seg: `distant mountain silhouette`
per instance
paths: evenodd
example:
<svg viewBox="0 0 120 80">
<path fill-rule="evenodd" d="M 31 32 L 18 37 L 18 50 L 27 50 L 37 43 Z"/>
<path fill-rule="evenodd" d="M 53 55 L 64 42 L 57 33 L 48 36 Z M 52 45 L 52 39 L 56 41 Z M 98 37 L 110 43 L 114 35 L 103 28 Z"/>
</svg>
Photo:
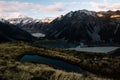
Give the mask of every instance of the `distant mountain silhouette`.
<svg viewBox="0 0 120 80">
<path fill-rule="evenodd" d="M 35 19 L 28 17 L 22 16 L 18 16 L 20 17 L 14 18 L 8 19 L 8 20 L 10 23 L 15 25 L 19 27 L 24 30 L 25 30 L 30 33 L 35 33 L 42 32 L 43 33 L 48 25 L 53 19 L 53 18 L 48 19 L 50 18 L 40 19 Z"/>
<path fill-rule="evenodd" d="M 32 35 L 27 32 L 14 25 L 13 25 L 8 22 L 4 20 L 5 21 L 0 21 L 0 42 L 11 41 L 33 41 L 35 38 L 32 36 L 30 36 Z M 2 18 L 2 20 L 3 20 L 3 19 Z"/>
</svg>

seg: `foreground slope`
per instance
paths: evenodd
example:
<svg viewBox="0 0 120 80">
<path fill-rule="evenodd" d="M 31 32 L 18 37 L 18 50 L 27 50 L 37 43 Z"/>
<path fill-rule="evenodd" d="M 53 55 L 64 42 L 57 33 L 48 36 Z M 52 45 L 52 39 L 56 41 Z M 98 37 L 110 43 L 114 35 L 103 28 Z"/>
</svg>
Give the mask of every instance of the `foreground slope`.
<svg viewBox="0 0 120 80">
<path fill-rule="evenodd" d="M 41 79 L 46 80 L 82 80 L 102 80 L 111 79 L 115 79 L 119 80 L 120 68 L 120 56 L 115 56 L 104 54 L 87 53 L 83 52 L 71 51 L 66 51 L 58 49 L 47 48 L 45 47 L 41 47 L 35 44 L 17 43 L 2 43 L 4 44 L 0 44 L 0 78 L 4 80 L 19 80 L 23 79 L 28 80 L 37 80 Z M 31 62 L 25 62 L 23 63 L 19 61 L 21 57 L 25 55 L 26 54 L 33 55 L 37 55 L 46 57 L 59 59 L 69 63 L 74 64 L 79 66 L 83 69 L 89 72 L 85 73 L 67 72 L 64 70 L 59 70 L 57 67 L 50 65 L 49 66 L 44 64 Z M 94 74 L 91 74 L 92 73 Z M 102 78 L 103 77 L 105 78 Z"/>
</svg>

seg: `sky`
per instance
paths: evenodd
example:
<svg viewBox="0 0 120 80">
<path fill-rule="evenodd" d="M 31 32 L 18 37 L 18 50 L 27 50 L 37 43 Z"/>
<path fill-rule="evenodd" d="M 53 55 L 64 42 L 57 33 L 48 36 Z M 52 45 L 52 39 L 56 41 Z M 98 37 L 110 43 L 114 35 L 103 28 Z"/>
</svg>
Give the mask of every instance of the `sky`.
<svg viewBox="0 0 120 80">
<path fill-rule="evenodd" d="M 0 17 L 7 18 L 13 18 L 17 17 L 21 15 L 30 17 L 35 18 L 41 19 L 44 18 L 59 17 L 61 15 L 63 15 L 71 11 L 81 10 L 83 9 L 95 11 L 104 11 L 111 10 L 115 11 L 116 10 L 120 10 L 120 0 L 0 0 Z"/>
</svg>

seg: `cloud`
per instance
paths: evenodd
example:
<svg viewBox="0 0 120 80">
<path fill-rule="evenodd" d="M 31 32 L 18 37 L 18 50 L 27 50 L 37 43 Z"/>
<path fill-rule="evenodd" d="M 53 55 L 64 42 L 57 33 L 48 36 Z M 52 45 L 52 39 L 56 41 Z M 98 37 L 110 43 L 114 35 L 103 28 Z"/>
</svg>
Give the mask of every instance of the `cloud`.
<svg viewBox="0 0 120 80">
<path fill-rule="evenodd" d="M 65 4 L 63 3 L 55 3 L 51 5 L 45 6 L 37 4 L 29 3 L 23 3 L 19 2 L 15 1 L 17 2 L 12 2 L 0 1 L 0 7 L 2 10 L 0 11 L 8 11 L 6 10 L 14 12 L 12 11 L 15 10 L 15 11 L 18 10 L 22 9 L 20 10 L 31 9 L 35 9 L 43 11 L 47 11 L 45 12 L 50 11 L 60 11 L 64 9 Z"/>
<path fill-rule="evenodd" d="M 112 3 L 114 4 L 110 3 L 106 4 L 100 4 L 96 3 L 94 4 L 90 4 L 93 6 L 97 9 L 100 10 L 107 10 L 105 11 L 110 10 L 116 11 L 114 10 L 120 10 L 120 3 Z"/>
<path fill-rule="evenodd" d="M 107 10 L 105 8 L 107 7 L 107 3 L 106 2 L 104 3 L 105 2 L 102 3 L 90 2 L 87 4 L 93 7 L 93 10 L 98 11 L 102 11 Z"/>
<path fill-rule="evenodd" d="M 105 7 L 105 9 L 110 10 L 120 10 L 120 3 L 115 3 L 117 4 L 112 4 L 111 6 Z"/>
<path fill-rule="evenodd" d="M 84 2 L 81 4 L 92 6 L 93 7 L 92 10 L 98 11 L 102 11 L 115 10 L 113 11 L 118 10 L 120 10 L 120 3 L 115 3 L 111 2 L 108 0 L 103 0 L 103 2 L 99 3 L 101 2 L 97 3 L 99 2 L 91 2 L 93 1 L 89 2 Z"/>
<path fill-rule="evenodd" d="M 57 2 L 59 3 L 55 3 L 51 5 L 46 6 L 46 7 L 41 5 L 37 5 L 33 7 L 34 9 L 47 12 L 50 11 L 63 11 L 65 7 L 65 4 L 63 3 Z"/>
<path fill-rule="evenodd" d="M 30 3 L 26 3 L 15 1 L 8 1 L 10 2 L 6 1 L 0 1 L 0 13 L 3 14 L 2 16 L 8 15 L 7 16 L 17 15 L 18 13 L 21 14 L 19 13 L 27 14 L 32 13 L 39 12 L 39 11 L 48 13 L 52 12 L 52 13 L 56 12 L 60 12 L 64 11 L 65 7 L 65 4 L 63 3 L 58 2 L 60 3 L 54 3 L 50 5 L 45 6 L 45 5 L 36 4 Z"/>
<path fill-rule="evenodd" d="M 23 3 L 17 2 L 12 2 L 0 1 L 0 7 L 1 11 L 6 12 L 15 12 L 20 10 L 21 9 L 26 9 L 31 6 L 28 6 L 31 4 L 27 3 Z"/>
<path fill-rule="evenodd" d="M 19 16 L 23 14 L 19 12 L 15 12 L 7 14 L 8 15 L 3 17 L 6 19 L 13 18 L 15 18 Z"/>
<path fill-rule="evenodd" d="M 46 7 L 47 10 L 52 11 L 63 11 L 65 7 L 65 4 L 63 3 L 55 3 L 52 5 L 48 5 L 50 6 Z"/>
<path fill-rule="evenodd" d="M 48 16 L 51 15 L 49 16 L 53 15 L 51 16 L 65 14 L 67 12 L 69 12 L 71 10 L 77 10 L 75 9 L 79 10 L 78 9 L 86 8 L 90 10 L 99 11 L 114 10 L 120 10 L 120 3 L 115 3 L 115 2 L 113 3 L 109 1 L 111 0 L 103 0 L 99 2 L 97 1 L 99 0 L 97 0 L 93 2 L 92 0 L 88 2 L 88 1 L 86 2 L 85 0 L 83 1 L 77 1 L 67 2 L 67 1 L 63 3 L 64 2 L 55 2 L 49 5 L 44 5 L 31 3 L 23 2 L 19 2 L 19 0 L 10 0 L 12 1 L 6 0 L 2 1 L 0 0 L 0 17 L 4 16 L 11 17 L 17 16 L 22 14 L 23 15 L 42 16 L 46 16 L 44 15 Z"/>
</svg>

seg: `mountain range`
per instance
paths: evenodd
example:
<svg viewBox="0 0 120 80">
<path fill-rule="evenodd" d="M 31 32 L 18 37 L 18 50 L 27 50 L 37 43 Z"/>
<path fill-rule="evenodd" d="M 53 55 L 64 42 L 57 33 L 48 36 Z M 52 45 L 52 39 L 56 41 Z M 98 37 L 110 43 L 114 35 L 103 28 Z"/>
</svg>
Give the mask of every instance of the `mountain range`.
<svg viewBox="0 0 120 80">
<path fill-rule="evenodd" d="M 44 38 L 51 39 L 61 39 L 65 40 L 69 42 L 96 42 L 113 43 L 120 43 L 120 11 L 103 11 L 99 12 L 84 10 L 79 10 L 77 11 L 72 11 L 66 14 L 67 15 L 63 15 L 60 17 L 58 17 L 53 20 L 54 19 L 49 19 L 43 20 L 39 19 L 35 19 L 28 17 L 21 17 L 9 19 L 7 20 L 10 24 L 11 25 L 18 26 L 18 28 L 22 29 L 30 33 L 43 33 L 47 36 Z M 8 23 L 7 25 L 9 25 Z"/>
<path fill-rule="evenodd" d="M 8 21 L 12 24 L 13 24 L 24 30 L 25 30 L 30 33 L 43 33 L 48 25 L 53 19 L 54 18 L 37 19 L 34 19 L 29 17 L 23 16 L 19 15 L 21 16 L 16 17 L 18 18 L 13 18 L 6 20 Z"/>
</svg>

